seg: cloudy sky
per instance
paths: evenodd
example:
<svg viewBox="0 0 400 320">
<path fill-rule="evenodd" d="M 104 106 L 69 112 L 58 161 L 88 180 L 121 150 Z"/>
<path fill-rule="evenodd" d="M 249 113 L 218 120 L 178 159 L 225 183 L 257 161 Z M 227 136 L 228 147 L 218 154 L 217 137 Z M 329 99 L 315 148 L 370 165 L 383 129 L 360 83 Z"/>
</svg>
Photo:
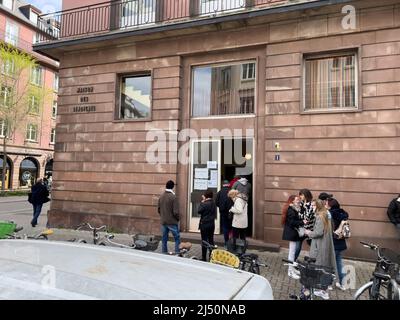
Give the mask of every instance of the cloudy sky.
<svg viewBox="0 0 400 320">
<path fill-rule="evenodd" d="M 31 4 L 33 5 L 39 9 L 44 13 L 50 13 L 58 11 L 62 10 L 61 9 L 62 0 L 25 0 L 26 2 Z"/>
</svg>

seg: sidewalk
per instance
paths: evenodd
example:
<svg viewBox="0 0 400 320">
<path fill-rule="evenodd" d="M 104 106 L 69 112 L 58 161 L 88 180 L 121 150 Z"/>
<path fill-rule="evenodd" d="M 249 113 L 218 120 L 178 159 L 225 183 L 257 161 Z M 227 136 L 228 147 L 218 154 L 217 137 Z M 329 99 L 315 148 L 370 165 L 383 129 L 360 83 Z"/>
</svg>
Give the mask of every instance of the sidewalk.
<svg viewBox="0 0 400 320">
<path fill-rule="evenodd" d="M 26 195 L 24 196 L 10 196 L 0 197 L 0 203 L 5 203 L 18 202 L 22 202 L 27 201 L 27 197 Z"/>
<path fill-rule="evenodd" d="M 258 249 L 249 249 L 248 251 L 259 255 L 260 261 L 267 264 L 268 268 L 261 268 L 261 275 L 265 277 L 270 283 L 272 287 L 275 300 L 288 300 L 291 294 L 299 294 L 301 287 L 300 281 L 288 277 L 287 268 L 281 260 L 288 257 L 288 250 L 284 248 L 280 248 L 279 252 L 272 252 Z M 376 264 L 367 262 L 353 261 L 344 259 L 343 264 L 354 267 L 356 278 L 356 282 L 353 289 L 344 291 L 335 288 L 335 289 L 329 292 L 331 300 L 352 300 L 355 292 L 361 285 L 369 281 Z M 89 231 L 80 231 L 65 229 L 53 229 L 54 233 L 50 238 L 50 240 L 64 241 L 74 239 L 85 239 L 88 243 L 92 243 L 92 233 Z M 132 241 L 131 236 L 126 234 L 115 234 L 114 241 L 129 245 Z M 189 253 L 189 256 L 195 256 L 200 259 L 201 255 L 201 245 L 192 240 L 192 248 Z M 173 251 L 174 245 L 173 241 L 169 241 L 168 246 L 169 251 Z M 161 253 L 161 242 L 155 252 Z M 300 259 L 308 252 L 303 251 Z M 321 299 L 317 297 L 315 299 Z"/>
</svg>

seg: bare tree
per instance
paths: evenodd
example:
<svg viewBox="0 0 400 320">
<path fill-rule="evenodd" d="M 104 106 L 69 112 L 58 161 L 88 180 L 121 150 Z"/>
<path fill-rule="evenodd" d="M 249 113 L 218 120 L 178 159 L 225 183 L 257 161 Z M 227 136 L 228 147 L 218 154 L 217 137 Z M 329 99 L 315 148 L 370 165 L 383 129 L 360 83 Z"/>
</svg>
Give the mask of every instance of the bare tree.
<svg viewBox="0 0 400 320">
<path fill-rule="evenodd" d="M 33 57 L 27 53 L 20 51 L 13 46 L 2 43 L 0 46 L 0 86 L 0 128 L 2 128 L 3 144 L 3 148 L 2 152 L 3 158 L 3 162 L 1 178 L 1 189 L 3 193 L 5 189 L 5 185 L 7 158 L 7 148 L 8 140 L 12 139 L 17 131 L 25 133 L 28 123 L 36 123 L 36 128 L 39 132 L 39 121 L 46 93 L 46 89 L 41 84 L 40 74 L 37 63 Z"/>
</svg>

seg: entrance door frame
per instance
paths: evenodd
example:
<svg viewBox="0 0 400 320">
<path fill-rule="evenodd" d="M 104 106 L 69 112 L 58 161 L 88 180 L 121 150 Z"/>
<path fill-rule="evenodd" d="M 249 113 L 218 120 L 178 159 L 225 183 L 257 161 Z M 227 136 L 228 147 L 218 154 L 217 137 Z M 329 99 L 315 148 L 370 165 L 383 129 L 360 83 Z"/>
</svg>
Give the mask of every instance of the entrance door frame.
<svg viewBox="0 0 400 320">
<path fill-rule="evenodd" d="M 222 143 L 221 139 L 217 139 L 192 139 L 190 142 L 190 171 L 188 176 L 189 180 L 188 181 L 189 185 L 188 192 L 188 205 L 189 211 L 188 209 L 189 219 L 188 228 L 190 232 L 198 232 L 198 228 L 199 218 L 192 217 L 192 210 L 193 210 L 191 198 L 191 194 L 193 191 L 193 171 L 194 149 L 194 143 L 211 142 L 217 142 L 218 146 L 218 177 L 217 190 L 220 190 L 221 186 L 221 160 L 220 162 L 221 156 L 221 147 Z M 215 229 L 214 233 L 219 235 L 220 231 L 220 215 L 218 207 L 217 210 L 217 218 L 215 222 Z"/>
</svg>

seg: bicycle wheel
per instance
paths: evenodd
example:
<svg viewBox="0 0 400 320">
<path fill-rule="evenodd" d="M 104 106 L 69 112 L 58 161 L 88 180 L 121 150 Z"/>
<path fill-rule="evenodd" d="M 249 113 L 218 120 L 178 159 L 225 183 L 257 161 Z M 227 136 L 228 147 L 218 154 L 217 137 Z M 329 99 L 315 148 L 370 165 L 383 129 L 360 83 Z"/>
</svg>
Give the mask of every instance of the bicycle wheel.
<svg viewBox="0 0 400 320">
<path fill-rule="evenodd" d="M 391 295 L 388 291 L 387 285 L 381 282 L 381 280 L 375 278 L 371 281 L 367 283 L 359 289 L 358 290 L 355 295 L 355 299 L 358 300 L 387 300 L 387 297 Z"/>
<path fill-rule="evenodd" d="M 390 300 L 400 300 L 400 289 L 395 279 L 391 279 L 389 283 L 387 285 L 387 299 Z"/>
<path fill-rule="evenodd" d="M 359 288 L 355 294 L 354 299 L 357 300 L 371 300 L 370 297 L 370 293 L 373 282 L 371 281 L 361 286 L 363 287 Z"/>
</svg>

